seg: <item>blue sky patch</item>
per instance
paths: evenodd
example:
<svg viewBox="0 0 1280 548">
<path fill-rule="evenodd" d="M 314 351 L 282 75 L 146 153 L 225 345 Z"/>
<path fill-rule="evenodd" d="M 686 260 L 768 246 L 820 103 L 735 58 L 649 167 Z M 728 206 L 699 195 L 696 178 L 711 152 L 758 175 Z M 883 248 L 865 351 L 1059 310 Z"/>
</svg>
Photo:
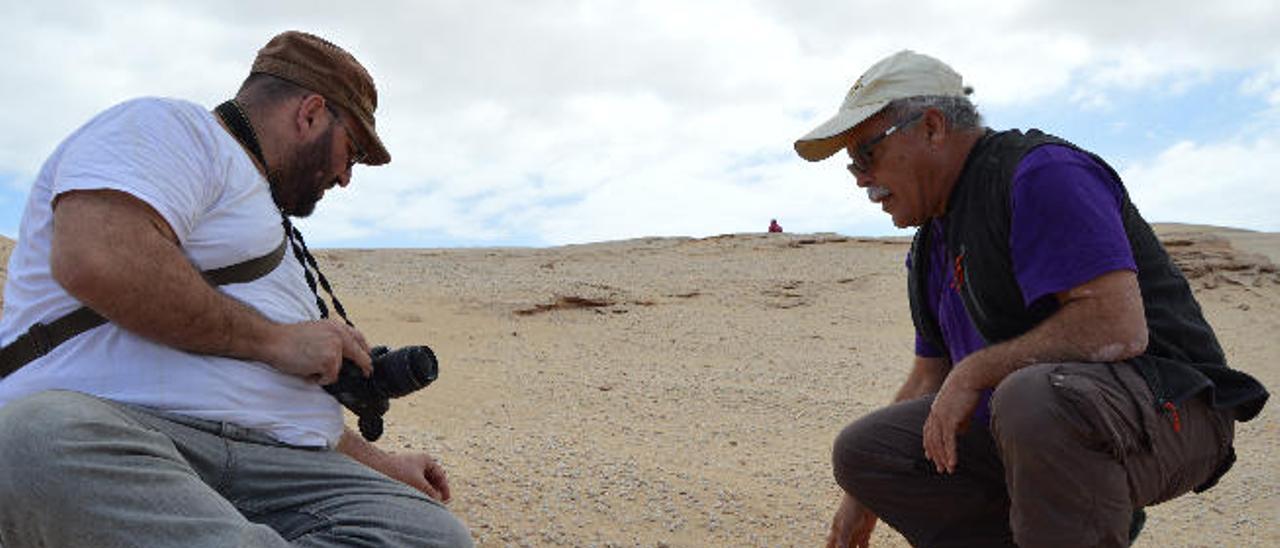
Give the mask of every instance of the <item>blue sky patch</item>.
<svg viewBox="0 0 1280 548">
<path fill-rule="evenodd" d="M 1239 93 L 1240 87 L 1247 74 L 1231 73 L 1220 75 L 1202 83 L 1177 91 L 1148 88 L 1133 90 L 1108 90 L 1106 106 L 1090 107 L 1072 101 L 1067 92 L 1023 106 L 987 109 L 984 113 L 988 124 L 997 129 L 1034 127 L 1066 139 L 1101 156 L 1120 171 L 1128 164 L 1154 157 L 1177 142 L 1188 140 L 1199 143 L 1228 141 L 1237 138 L 1241 127 L 1267 108 L 1267 104 L 1258 98 Z"/>
</svg>

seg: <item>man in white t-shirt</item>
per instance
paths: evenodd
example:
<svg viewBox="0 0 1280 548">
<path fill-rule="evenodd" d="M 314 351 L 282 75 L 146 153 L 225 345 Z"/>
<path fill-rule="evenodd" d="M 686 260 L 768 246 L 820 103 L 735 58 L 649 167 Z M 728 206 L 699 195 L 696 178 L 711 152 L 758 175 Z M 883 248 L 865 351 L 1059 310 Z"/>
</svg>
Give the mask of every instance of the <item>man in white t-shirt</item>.
<svg viewBox="0 0 1280 548">
<path fill-rule="evenodd" d="M 470 546 L 470 532 L 442 506 L 451 496 L 444 469 L 428 454 L 384 452 L 343 426 L 341 407 L 321 386 L 335 381 L 344 357 L 368 373 L 373 367 L 361 332 L 339 320 L 322 318 L 324 305 L 309 282 L 300 241 L 274 268 L 248 281 L 214 287 L 201 273 L 269 255 L 287 241 L 287 216 L 307 216 L 328 189 L 349 184 L 354 164 L 381 165 L 391 160 L 375 130 L 376 91 L 370 75 L 348 52 L 311 34 L 289 31 L 273 38 L 258 55 L 236 98 L 213 113 L 186 101 L 151 98 L 133 100 L 108 109 L 67 138 L 43 166 L 31 190 L 10 264 L 0 328 L 1 357 L 8 361 L 24 343 L 35 349 L 0 381 L 0 546 Z M 50 323 L 85 306 L 108 321 L 52 346 L 34 326 Z"/>
</svg>

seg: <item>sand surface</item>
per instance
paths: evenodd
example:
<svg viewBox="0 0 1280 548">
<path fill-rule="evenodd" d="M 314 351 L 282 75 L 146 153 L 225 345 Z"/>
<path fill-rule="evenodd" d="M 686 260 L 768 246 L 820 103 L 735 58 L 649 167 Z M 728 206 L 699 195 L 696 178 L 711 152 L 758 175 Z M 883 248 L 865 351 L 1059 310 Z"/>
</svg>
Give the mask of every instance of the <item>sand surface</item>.
<svg viewBox="0 0 1280 548">
<path fill-rule="evenodd" d="M 449 472 L 455 499 L 450 508 L 469 524 L 480 546 L 814 546 L 822 543 L 840 493 L 831 476 L 829 454 L 832 438 L 848 422 L 888 402 L 908 371 L 913 347 L 902 262 L 909 243 L 901 239 L 865 239 L 835 235 L 743 234 L 700 239 L 654 238 L 542 249 L 325 250 L 316 255 L 357 325 L 377 344 L 430 344 L 441 358 L 441 378 L 429 388 L 393 403 L 383 448 L 427 450 L 442 460 Z M 1250 372 L 1273 390 L 1280 385 L 1280 311 L 1280 235 L 1185 225 L 1163 225 L 1157 231 L 1188 276 L 1234 367 Z M 1280 546 L 1280 404 L 1272 402 L 1256 420 L 1237 427 L 1238 465 L 1215 489 L 1153 507 L 1138 546 Z M 907 546 L 900 536 L 881 524 L 872 540 L 874 546 Z"/>
</svg>

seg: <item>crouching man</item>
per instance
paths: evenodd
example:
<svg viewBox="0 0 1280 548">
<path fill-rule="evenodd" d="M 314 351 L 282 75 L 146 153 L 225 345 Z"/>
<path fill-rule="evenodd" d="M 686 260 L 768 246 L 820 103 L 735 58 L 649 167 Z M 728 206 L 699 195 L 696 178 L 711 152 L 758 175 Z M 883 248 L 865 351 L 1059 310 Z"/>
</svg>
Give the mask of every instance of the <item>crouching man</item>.
<svg viewBox="0 0 1280 548">
<path fill-rule="evenodd" d="M 917 334 L 915 363 L 893 404 L 852 422 L 837 438 L 832 455 L 836 480 L 846 493 L 834 517 L 828 545 L 865 547 L 878 517 L 918 546 L 1126 546 L 1141 508 L 1212 486 L 1233 464 L 1233 423 L 1256 417 L 1269 395 L 1254 378 L 1226 367 L 1223 352 L 1185 280 L 1131 202 L 1117 173 L 1098 156 L 1041 131 L 995 131 L 984 127 L 959 74 L 932 57 L 904 50 L 877 63 L 858 79 L 834 117 L 794 143 L 799 155 L 814 162 L 845 150 L 854 181 L 901 227 L 918 227 L 908 260 L 909 303 Z"/>
</svg>

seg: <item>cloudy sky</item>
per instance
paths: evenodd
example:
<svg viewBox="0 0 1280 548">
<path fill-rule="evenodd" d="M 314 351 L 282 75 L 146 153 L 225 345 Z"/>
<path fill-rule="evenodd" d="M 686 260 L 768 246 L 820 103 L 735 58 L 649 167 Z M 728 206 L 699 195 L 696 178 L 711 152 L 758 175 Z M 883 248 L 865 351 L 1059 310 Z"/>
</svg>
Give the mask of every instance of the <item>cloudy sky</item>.
<svg viewBox="0 0 1280 548">
<path fill-rule="evenodd" d="M 788 231 L 880 235 L 901 233 L 854 186 L 841 161 L 808 164 L 794 155 L 791 142 L 833 113 L 856 76 L 878 59 L 903 48 L 939 56 L 963 74 L 991 127 L 1042 128 L 1099 153 L 1118 169 L 1147 219 L 1280 231 L 1280 2 L 1272 0 L 1204 1 L 1020 0 L 1006 1 L 704 0 L 447 0 L 375 2 L 329 1 L 89 2 L 5 1 L 6 29 L 0 40 L 6 63 L 0 82 L 0 232 L 14 237 L 28 190 L 43 160 L 64 137 L 100 110 L 135 96 L 182 97 L 211 107 L 232 95 L 261 45 L 279 30 L 303 29 L 325 36 L 353 52 L 372 72 L 380 89 L 379 130 L 395 161 L 381 168 L 357 168 L 353 186 L 331 193 L 302 227 L 316 247 L 538 246 L 640 237 L 762 231 L 774 216 Z"/>
</svg>

